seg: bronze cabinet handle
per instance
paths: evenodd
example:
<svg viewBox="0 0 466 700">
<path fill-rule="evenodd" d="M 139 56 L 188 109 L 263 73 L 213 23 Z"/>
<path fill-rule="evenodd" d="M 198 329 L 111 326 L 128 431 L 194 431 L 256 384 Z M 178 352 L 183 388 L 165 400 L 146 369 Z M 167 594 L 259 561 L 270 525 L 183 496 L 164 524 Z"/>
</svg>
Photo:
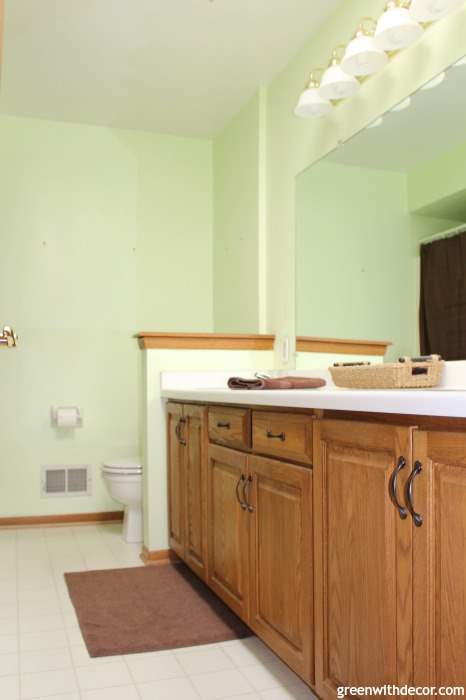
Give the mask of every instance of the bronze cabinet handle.
<svg viewBox="0 0 466 700">
<path fill-rule="evenodd" d="M 272 439 L 278 439 L 284 442 L 286 438 L 286 436 L 284 432 L 282 432 L 278 434 L 274 434 L 270 431 L 267 431 L 267 438 Z"/>
<path fill-rule="evenodd" d="M 399 503 L 397 495 L 397 480 L 398 476 L 402 469 L 406 468 L 406 462 L 405 458 L 401 456 L 390 478 L 389 487 L 390 496 L 393 503 L 397 509 L 400 517 L 403 520 L 407 518 L 408 514 L 407 510 Z"/>
<path fill-rule="evenodd" d="M 178 422 L 176 427 L 176 431 L 175 431 L 179 442 L 182 446 L 186 446 L 186 441 L 182 435 L 182 426 L 186 425 L 187 420 L 185 417 L 181 417 Z"/>
<path fill-rule="evenodd" d="M 254 507 L 250 504 L 248 500 L 246 491 L 248 486 L 252 484 L 253 478 L 252 476 L 249 476 L 247 480 L 246 479 L 243 485 L 243 497 L 247 510 L 251 513 L 255 511 Z"/>
<path fill-rule="evenodd" d="M 244 500 L 241 500 L 239 493 L 239 489 L 242 482 L 243 484 L 243 493 L 244 491 L 244 483 L 246 483 L 246 478 L 244 474 L 241 474 L 240 478 L 238 480 L 236 487 L 236 497 L 238 502 L 243 510 L 247 510 L 247 506 Z"/>
<path fill-rule="evenodd" d="M 417 527 L 421 527 L 423 523 L 423 519 L 421 515 L 415 511 L 413 503 L 413 484 L 414 480 L 423 470 L 421 462 L 416 461 L 414 465 L 413 469 L 407 481 L 406 486 L 406 494 L 405 492 L 407 508 L 413 519 L 414 525 Z"/>
<path fill-rule="evenodd" d="M 226 429 L 230 429 L 231 425 L 230 426 L 230 422 L 218 422 L 217 424 L 217 428 Z"/>
</svg>

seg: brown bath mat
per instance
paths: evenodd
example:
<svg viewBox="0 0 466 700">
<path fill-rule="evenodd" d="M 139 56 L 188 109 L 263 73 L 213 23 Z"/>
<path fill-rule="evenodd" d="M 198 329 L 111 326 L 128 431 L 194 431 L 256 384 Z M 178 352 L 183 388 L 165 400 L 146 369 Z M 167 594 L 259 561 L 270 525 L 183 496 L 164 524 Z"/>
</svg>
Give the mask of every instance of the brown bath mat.
<svg viewBox="0 0 466 700">
<path fill-rule="evenodd" d="M 168 564 L 164 565 L 64 574 L 70 595 L 77 614 L 81 631 L 91 657 L 96 657 L 137 653 L 213 643 L 251 636 L 252 632 L 218 597 L 183 564 Z"/>
</svg>

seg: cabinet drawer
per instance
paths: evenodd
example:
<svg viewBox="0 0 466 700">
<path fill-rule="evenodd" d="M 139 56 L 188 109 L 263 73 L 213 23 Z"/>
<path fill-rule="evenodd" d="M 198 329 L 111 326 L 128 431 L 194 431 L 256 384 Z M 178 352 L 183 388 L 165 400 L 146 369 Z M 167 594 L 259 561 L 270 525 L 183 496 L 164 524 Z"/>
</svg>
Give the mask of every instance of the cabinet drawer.
<svg viewBox="0 0 466 700">
<path fill-rule="evenodd" d="M 281 458 L 308 465 L 312 465 L 312 432 L 313 420 L 311 416 L 299 414 L 253 411 L 252 423 L 253 427 L 253 450 L 256 452 Z"/>
<path fill-rule="evenodd" d="M 248 409 L 236 408 L 209 407 L 208 424 L 209 438 L 212 442 L 241 449 L 250 449 L 251 445 L 251 411 Z"/>
</svg>

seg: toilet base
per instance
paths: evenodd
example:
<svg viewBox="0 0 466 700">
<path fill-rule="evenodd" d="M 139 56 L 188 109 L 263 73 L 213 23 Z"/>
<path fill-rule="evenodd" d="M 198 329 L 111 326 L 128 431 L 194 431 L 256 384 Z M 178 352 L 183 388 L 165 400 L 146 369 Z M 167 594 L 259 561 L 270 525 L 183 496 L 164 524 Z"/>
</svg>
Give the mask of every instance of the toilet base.
<svg viewBox="0 0 466 700">
<path fill-rule="evenodd" d="M 143 539 L 143 533 L 142 510 L 141 506 L 126 506 L 124 515 L 123 526 L 123 539 L 128 543 L 141 543 Z"/>
</svg>

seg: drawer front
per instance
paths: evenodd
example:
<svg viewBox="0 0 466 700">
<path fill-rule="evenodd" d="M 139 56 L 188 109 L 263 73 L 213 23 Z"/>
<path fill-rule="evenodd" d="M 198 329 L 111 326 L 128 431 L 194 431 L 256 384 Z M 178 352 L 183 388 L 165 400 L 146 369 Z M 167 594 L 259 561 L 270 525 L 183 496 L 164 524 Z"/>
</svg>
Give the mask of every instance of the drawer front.
<svg viewBox="0 0 466 700">
<path fill-rule="evenodd" d="M 209 410 L 208 421 L 209 437 L 210 441 L 223 445 L 233 447 L 240 449 L 250 449 L 251 445 L 251 412 L 249 409 L 221 407 L 211 407 Z"/>
<path fill-rule="evenodd" d="M 253 450 L 259 453 L 273 456 L 307 465 L 312 465 L 312 434 L 313 418 L 307 415 L 258 411 L 253 411 L 252 423 L 253 427 Z"/>
</svg>

